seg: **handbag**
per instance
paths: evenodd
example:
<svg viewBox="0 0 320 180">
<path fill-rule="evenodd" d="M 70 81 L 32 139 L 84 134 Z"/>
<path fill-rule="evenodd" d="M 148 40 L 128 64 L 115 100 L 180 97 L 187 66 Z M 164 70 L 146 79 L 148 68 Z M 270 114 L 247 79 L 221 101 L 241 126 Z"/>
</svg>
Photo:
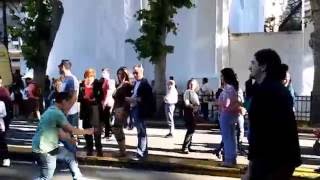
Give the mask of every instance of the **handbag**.
<svg viewBox="0 0 320 180">
<path fill-rule="evenodd" d="M 315 142 L 313 146 L 313 150 L 314 154 L 319 156 L 320 154 L 320 146 L 319 137 Z"/>
</svg>

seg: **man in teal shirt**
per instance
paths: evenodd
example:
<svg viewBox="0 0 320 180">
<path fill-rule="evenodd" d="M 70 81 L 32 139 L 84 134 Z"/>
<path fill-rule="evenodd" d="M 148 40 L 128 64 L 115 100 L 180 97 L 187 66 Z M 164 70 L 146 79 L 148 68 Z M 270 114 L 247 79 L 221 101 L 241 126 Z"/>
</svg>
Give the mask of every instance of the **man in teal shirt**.
<svg viewBox="0 0 320 180">
<path fill-rule="evenodd" d="M 69 134 L 79 135 L 92 134 L 94 129 L 82 129 L 74 128 L 67 120 L 65 113 L 69 111 L 73 104 L 76 102 L 77 98 L 73 93 L 62 92 L 57 94 L 56 99 L 56 103 L 45 111 L 41 118 L 37 129 L 32 141 L 32 150 L 35 155 L 37 163 L 40 169 L 40 176 L 36 179 L 45 180 L 51 180 L 53 176 L 56 166 L 56 161 L 57 159 L 65 161 L 69 166 L 74 180 L 81 178 L 83 177 L 78 167 L 74 154 L 69 151 L 63 147 L 59 147 L 59 139 L 67 141 L 71 143 L 75 143 L 74 139 Z"/>
</svg>

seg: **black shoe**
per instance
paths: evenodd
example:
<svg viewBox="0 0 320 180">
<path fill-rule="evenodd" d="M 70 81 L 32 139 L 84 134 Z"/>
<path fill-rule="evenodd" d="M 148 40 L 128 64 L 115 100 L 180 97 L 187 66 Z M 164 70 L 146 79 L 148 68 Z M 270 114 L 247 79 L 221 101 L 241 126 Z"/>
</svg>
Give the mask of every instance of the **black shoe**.
<svg viewBox="0 0 320 180">
<path fill-rule="evenodd" d="M 313 172 L 320 173 L 320 168 L 318 168 L 314 170 L 315 171 Z"/>
<path fill-rule="evenodd" d="M 98 158 L 99 157 L 103 157 L 103 153 L 102 150 L 98 150 L 97 153 Z"/>
<path fill-rule="evenodd" d="M 165 134 L 164 138 L 172 138 L 173 137 L 172 133 L 170 133 L 166 135 Z"/>
<path fill-rule="evenodd" d="M 93 150 L 87 150 L 87 156 L 93 156 Z"/>
<path fill-rule="evenodd" d="M 214 155 L 219 159 L 221 159 L 221 150 L 219 149 L 215 149 L 213 152 Z"/>
</svg>

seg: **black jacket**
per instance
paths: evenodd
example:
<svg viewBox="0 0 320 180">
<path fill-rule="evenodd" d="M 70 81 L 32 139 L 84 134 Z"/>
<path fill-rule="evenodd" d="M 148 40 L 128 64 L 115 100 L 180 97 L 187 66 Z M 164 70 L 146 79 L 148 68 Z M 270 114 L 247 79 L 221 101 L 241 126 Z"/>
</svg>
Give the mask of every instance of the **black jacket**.
<svg viewBox="0 0 320 180">
<path fill-rule="evenodd" d="M 81 119 L 85 119 L 89 117 L 90 107 L 90 105 L 98 105 L 99 107 L 99 109 L 101 109 L 101 105 L 102 91 L 102 87 L 101 82 L 96 79 L 95 79 L 93 83 L 93 86 L 94 100 L 89 103 L 88 102 L 84 100 L 85 90 L 85 86 L 84 81 L 81 82 L 79 86 L 79 91 L 78 100 L 80 103 L 80 117 Z"/>
<path fill-rule="evenodd" d="M 298 166 L 301 164 L 300 149 L 298 137 L 297 125 L 292 107 L 293 101 L 289 91 L 278 81 L 265 80 L 263 83 L 257 86 L 253 95 L 251 105 L 249 111 L 250 130 L 249 139 L 249 153 L 248 160 L 258 160 L 275 165 L 291 165 Z"/>
<path fill-rule="evenodd" d="M 138 102 L 139 112 L 139 116 L 142 118 L 147 118 L 152 116 L 155 110 L 154 101 L 152 90 L 152 88 L 148 82 L 148 80 L 144 78 L 142 78 L 139 86 L 137 90 L 137 97 L 140 97 L 141 99 L 142 100 Z"/>
</svg>

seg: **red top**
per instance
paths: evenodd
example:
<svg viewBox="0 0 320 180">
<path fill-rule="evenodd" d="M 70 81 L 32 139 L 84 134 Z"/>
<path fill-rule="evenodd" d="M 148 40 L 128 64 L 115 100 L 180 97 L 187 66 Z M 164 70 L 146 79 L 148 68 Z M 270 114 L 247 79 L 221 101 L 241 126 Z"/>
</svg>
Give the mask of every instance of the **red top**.
<svg viewBox="0 0 320 180">
<path fill-rule="evenodd" d="M 109 89 L 109 84 L 108 80 L 104 80 L 102 87 L 103 94 L 102 103 L 103 104 L 107 96 L 107 93 Z"/>
<path fill-rule="evenodd" d="M 84 99 L 89 102 L 93 100 L 94 96 L 93 87 L 91 86 L 85 86 L 84 92 L 85 98 Z"/>
</svg>

